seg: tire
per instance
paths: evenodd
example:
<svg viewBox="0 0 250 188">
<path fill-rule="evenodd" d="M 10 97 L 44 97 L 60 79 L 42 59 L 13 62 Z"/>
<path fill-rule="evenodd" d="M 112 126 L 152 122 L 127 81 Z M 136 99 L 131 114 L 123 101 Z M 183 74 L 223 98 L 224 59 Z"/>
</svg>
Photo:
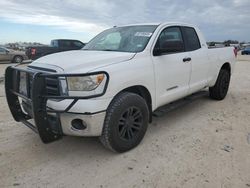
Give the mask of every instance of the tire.
<svg viewBox="0 0 250 188">
<path fill-rule="evenodd" d="M 108 149 L 112 150 L 112 151 L 121 153 L 129 150 L 136 147 L 142 140 L 146 132 L 148 126 L 149 118 L 149 112 L 148 107 L 145 100 L 140 96 L 136 94 L 127 92 L 124 92 L 117 95 L 113 100 L 109 106 L 107 110 L 103 128 L 102 134 L 100 138 L 101 143 Z"/>
<path fill-rule="evenodd" d="M 21 56 L 15 56 L 12 61 L 14 63 L 21 63 L 23 61 L 23 57 Z"/>
<path fill-rule="evenodd" d="M 216 83 L 214 86 L 209 88 L 210 99 L 211 98 L 217 100 L 222 100 L 226 97 L 228 90 L 230 82 L 230 75 L 229 71 L 225 69 L 221 69 L 218 76 Z"/>
</svg>

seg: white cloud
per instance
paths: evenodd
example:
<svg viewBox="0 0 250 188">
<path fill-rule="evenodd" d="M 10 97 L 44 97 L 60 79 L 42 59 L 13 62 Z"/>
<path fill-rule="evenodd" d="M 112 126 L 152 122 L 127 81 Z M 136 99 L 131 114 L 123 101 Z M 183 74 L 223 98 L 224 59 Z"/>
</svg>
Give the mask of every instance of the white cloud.
<svg viewBox="0 0 250 188">
<path fill-rule="evenodd" d="M 99 26 L 96 24 L 92 23 L 88 23 L 88 22 L 75 19 L 68 18 L 50 15 L 39 14 L 30 16 L 31 15 L 17 15 L 7 14 L 2 17 L 12 22 L 19 23 L 35 25 L 44 25 L 58 27 L 74 32 L 85 32 L 98 33 L 103 30 L 104 30 L 105 27 Z"/>
<path fill-rule="evenodd" d="M 18 3 L 5 0 L 1 0 L 0 3 L 0 7 L 2 7 L 0 13 L 0 17 L 1 17 L 11 22 L 35 25 L 43 25 L 57 27 L 65 29 L 74 32 L 89 32 L 95 34 L 96 34 L 108 27 L 103 24 L 101 25 L 90 22 L 80 18 L 75 18 L 65 15 L 67 16 L 54 15 L 53 11 L 50 11 L 39 7 L 33 6 L 34 7 L 26 6 L 24 5 L 26 4 L 20 4 Z"/>
<path fill-rule="evenodd" d="M 58 27 L 75 32 L 87 32 L 93 35 L 108 27 L 115 25 L 120 25 L 132 23 L 147 22 L 179 21 L 193 23 L 201 27 L 201 28 L 209 40 L 225 39 L 229 38 L 241 40 L 250 40 L 249 32 L 250 28 L 249 22 L 250 16 L 250 1 L 248 0 L 198 0 L 177 0 L 173 1 L 167 0 L 161 0 L 157 1 L 151 0 L 132 0 L 128 1 L 120 0 L 53 0 L 34 0 L 30 1 L 24 0 L 0 0 L 0 17 L 8 20 L 12 22 L 39 25 L 46 25 L 52 27 Z"/>
</svg>

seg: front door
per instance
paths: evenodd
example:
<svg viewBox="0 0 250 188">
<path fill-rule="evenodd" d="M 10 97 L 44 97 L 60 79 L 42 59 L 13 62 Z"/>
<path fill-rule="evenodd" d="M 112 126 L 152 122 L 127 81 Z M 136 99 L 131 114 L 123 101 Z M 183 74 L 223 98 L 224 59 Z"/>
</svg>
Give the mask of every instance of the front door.
<svg viewBox="0 0 250 188">
<path fill-rule="evenodd" d="M 189 88 L 189 84 L 191 72 L 191 63 L 189 55 L 189 52 L 185 52 L 184 43 L 180 27 L 176 26 L 177 27 L 168 27 L 163 30 L 160 34 L 155 46 L 154 50 L 163 48 L 166 49 L 166 53 L 162 53 L 157 55 L 152 56 L 153 61 L 155 70 L 156 94 L 157 98 L 156 99 L 157 107 L 161 106 L 165 104 L 183 97 L 183 96 L 187 95 Z M 183 48 L 180 47 L 182 44 Z"/>
</svg>

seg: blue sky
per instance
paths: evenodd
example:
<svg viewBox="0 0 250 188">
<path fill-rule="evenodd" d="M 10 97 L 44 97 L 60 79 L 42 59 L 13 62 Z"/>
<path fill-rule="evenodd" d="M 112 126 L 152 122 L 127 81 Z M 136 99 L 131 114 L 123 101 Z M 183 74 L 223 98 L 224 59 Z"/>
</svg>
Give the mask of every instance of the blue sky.
<svg viewBox="0 0 250 188">
<path fill-rule="evenodd" d="M 120 0 L 36 0 L 29 1 L 25 0 L 0 0 L 0 43 L 20 41 L 27 42 L 39 42 L 48 44 L 51 39 L 60 38 L 65 38 L 78 39 L 84 42 L 88 41 L 99 32 L 115 25 L 121 25 L 134 23 L 174 21 L 191 23 L 200 27 L 208 41 L 216 40 L 221 41 L 228 39 L 235 39 L 241 41 L 250 41 L 250 26 L 249 22 L 250 18 L 250 0 L 197 0 L 160 0 L 156 1 L 150 0 L 132 0 L 128 1 Z"/>
<path fill-rule="evenodd" d="M 1 27 L 0 36 L 0 45 L 2 42 L 2 44 L 10 42 L 40 42 L 45 44 L 49 44 L 50 40 L 59 38 L 76 39 L 86 42 L 95 35 L 92 34 L 87 32 L 77 32 L 69 31 L 66 29 L 43 25 L 37 25 L 27 24 L 15 23 L 1 19 L 0 20 L 0 29 Z"/>
</svg>

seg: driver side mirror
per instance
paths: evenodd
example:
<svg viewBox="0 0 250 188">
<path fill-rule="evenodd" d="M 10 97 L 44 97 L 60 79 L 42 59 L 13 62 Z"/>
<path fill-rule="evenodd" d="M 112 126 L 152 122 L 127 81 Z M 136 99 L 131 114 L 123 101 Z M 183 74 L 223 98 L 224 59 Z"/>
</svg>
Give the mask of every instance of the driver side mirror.
<svg viewBox="0 0 250 188">
<path fill-rule="evenodd" d="M 9 54 L 9 51 L 8 50 L 4 51 L 7 53 L 5 54 Z"/>
<path fill-rule="evenodd" d="M 159 47 L 155 47 L 154 51 L 153 52 L 154 55 L 157 56 L 164 54 L 172 53 L 183 52 L 184 52 L 184 43 L 181 41 L 173 41 L 169 40 L 171 41 L 163 41 L 161 44 L 157 45 Z"/>
</svg>

